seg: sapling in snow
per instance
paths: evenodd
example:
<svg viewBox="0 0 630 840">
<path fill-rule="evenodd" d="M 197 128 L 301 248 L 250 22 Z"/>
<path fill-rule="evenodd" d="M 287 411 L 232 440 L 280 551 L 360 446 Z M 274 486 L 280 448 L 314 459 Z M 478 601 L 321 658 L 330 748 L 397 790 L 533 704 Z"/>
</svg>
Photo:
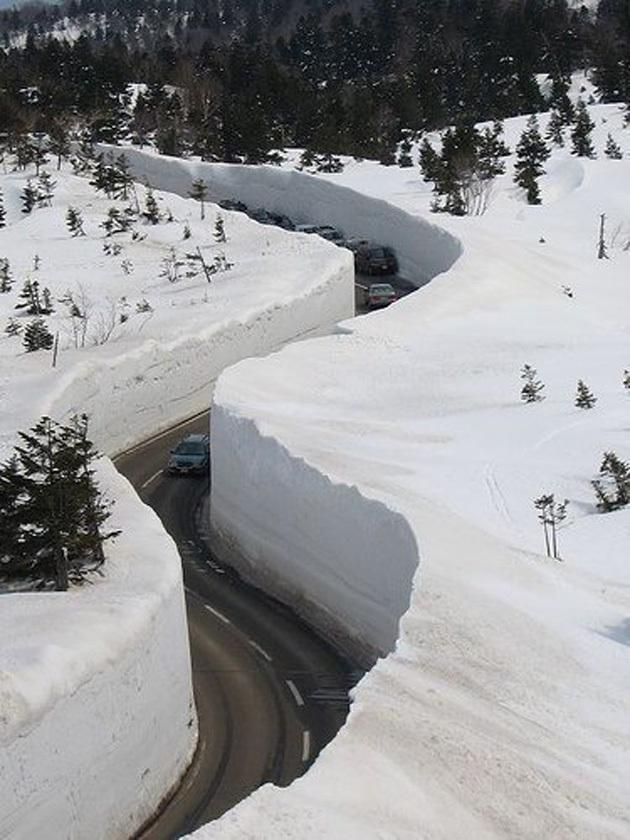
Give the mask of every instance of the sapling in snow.
<svg viewBox="0 0 630 840">
<path fill-rule="evenodd" d="M 69 206 L 66 215 L 66 225 L 68 229 L 73 237 L 80 237 L 85 236 L 84 224 L 81 212 L 76 207 Z"/>
<path fill-rule="evenodd" d="M 182 238 L 186 240 L 190 239 L 192 235 L 190 227 L 188 223 L 187 222 L 184 226 Z"/>
<path fill-rule="evenodd" d="M 52 200 L 57 183 L 47 171 L 42 171 L 38 178 L 37 191 L 37 202 L 39 207 L 48 207 L 52 206 Z"/>
<path fill-rule="evenodd" d="M 525 363 L 521 371 L 521 378 L 524 382 L 521 391 L 521 400 L 526 403 L 533 403 L 542 401 L 545 397 L 542 393 L 545 387 L 543 383 L 537 379 L 538 375 L 536 369 Z"/>
<path fill-rule="evenodd" d="M 226 243 L 227 240 L 224 221 L 220 213 L 217 217 L 215 222 L 214 235 L 215 242 L 218 244 Z"/>
<path fill-rule="evenodd" d="M 626 369 L 624 369 L 622 382 L 625 389 L 630 391 L 630 370 Z"/>
<path fill-rule="evenodd" d="M 19 335 L 22 329 L 21 324 L 15 319 L 11 317 L 9 321 L 5 327 L 4 331 L 8 336 L 13 337 Z"/>
<path fill-rule="evenodd" d="M 28 315 L 40 315 L 43 311 L 43 307 L 39 287 L 40 283 L 36 280 L 26 280 L 18 297 L 18 301 L 15 305 L 15 309 L 20 310 L 24 309 Z"/>
<path fill-rule="evenodd" d="M 595 406 L 597 399 L 592 393 L 581 378 L 578 382 L 575 401 L 575 406 L 586 410 L 591 409 Z"/>
<path fill-rule="evenodd" d="M 595 158 L 596 156 L 594 147 L 591 138 L 591 133 L 595 126 L 589 115 L 588 110 L 583 100 L 579 99 L 575 109 L 575 120 L 573 129 L 571 133 L 572 147 L 571 153 L 579 157 Z"/>
<path fill-rule="evenodd" d="M 6 223 L 6 211 L 4 206 L 4 202 L 2 190 L 0 190 L 0 229 L 5 227 Z"/>
<path fill-rule="evenodd" d="M 13 280 L 10 267 L 10 263 L 8 258 L 0 258 L 0 293 L 9 293 L 13 286 Z"/>
<path fill-rule="evenodd" d="M 32 181 L 29 179 L 26 184 L 21 193 L 22 211 L 23 214 L 30 214 L 37 205 L 38 199 L 37 191 L 33 185 Z"/>
<path fill-rule="evenodd" d="M 568 500 L 565 499 L 562 503 L 556 503 L 554 494 L 545 494 L 534 500 L 534 505 L 538 513 L 538 517 L 543 527 L 546 552 L 547 556 L 552 557 L 557 560 L 561 560 L 559 552 L 557 531 L 561 523 L 566 519 L 567 513 Z"/>
<path fill-rule="evenodd" d="M 614 160 L 619 160 L 623 158 L 623 154 L 621 148 L 615 141 L 609 132 L 607 136 L 607 141 L 605 147 L 605 154 L 607 158 Z"/>
<path fill-rule="evenodd" d="M 189 196 L 200 203 L 200 216 L 201 220 L 205 220 L 205 202 L 207 201 L 208 193 L 208 189 L 207 185 L 203 179 L 200 179 L 193 181 L 191 189 L 189 193 Z"/>
<path fill-rule="evenodd" d="M 145 200 L 145 208 L 142 214 L 143 218 L 152 225 L 157 225 L 160 221 L 161 218 L 158 204 L 151 187 L 147 187 L 147 190 Z"/>
</svg>

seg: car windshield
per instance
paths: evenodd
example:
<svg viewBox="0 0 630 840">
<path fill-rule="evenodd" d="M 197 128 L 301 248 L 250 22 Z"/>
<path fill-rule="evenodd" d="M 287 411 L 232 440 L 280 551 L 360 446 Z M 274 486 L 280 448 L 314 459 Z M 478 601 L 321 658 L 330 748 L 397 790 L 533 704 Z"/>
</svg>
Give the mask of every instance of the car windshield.
<svg viewBox="0 0 630 840">
<path fill-rule="evenodd" d="M 182 442 L 175 448 L 175 453 L 179 455 L 204 455 L 206 450 L 204 443 L 194 442 Z"/>
<path fill-rule="evenodd" d="M 391 294 L 395 292 L 392 286 L 388 284 L 374 284 L 370 289 L 370 293 L 375 294 Z"/>
<path fill-rule="evenodd" d="M 370 257 L 378 259 L 383 258 L 386 256 L 384 249 L 372 249 L 370 252 Z"/>
</svg>

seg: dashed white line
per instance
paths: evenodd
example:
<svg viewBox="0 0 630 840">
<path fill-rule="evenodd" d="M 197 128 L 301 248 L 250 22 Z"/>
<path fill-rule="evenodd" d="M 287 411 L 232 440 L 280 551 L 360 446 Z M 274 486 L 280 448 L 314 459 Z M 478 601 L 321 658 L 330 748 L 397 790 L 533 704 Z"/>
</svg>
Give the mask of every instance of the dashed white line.
<svg viewBox="0 0 630 840">
<path fill-rule="evenodd" d="M 248 639 L 248 643 L 261 655 L 268 661 L 271 662 L 272 658 L 257 642 L 251 639 Z"/>
<path fill-rule="evenodd" d="M 205 604 L 204 607 L 224 623 L 229 625 L 231 622 L 229 618 L 228 618 L 218 610 L 208 604 Z"/>
<path fill-rule="evenodd" d="M 286 683 L 294 698 L 297 705 L 302 706 L 304 705 L 304 701 L 298 689 L 293 681 L 287 678 Z"/>
<path fill-rule="evenodd" d="M 310 754 L 310 731 L 304 729 L 303 734 L 303 740 L 302 761 L 305 762 L 309 760 Z"/>
<path fill-rule="evenodd" d="M 141 485 L 141 489 L 145 489 L 147 487 L 156 479 L 163 473 L 163 469 L 160 469 L 148 479 Z"/>
</svg>

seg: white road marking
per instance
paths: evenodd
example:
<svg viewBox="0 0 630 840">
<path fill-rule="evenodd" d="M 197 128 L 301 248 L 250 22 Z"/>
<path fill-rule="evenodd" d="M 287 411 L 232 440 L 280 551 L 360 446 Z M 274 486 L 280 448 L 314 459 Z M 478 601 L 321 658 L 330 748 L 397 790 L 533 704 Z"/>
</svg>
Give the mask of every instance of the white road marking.
<svg viewBox="0 0 630 840">
<path fill-rule="evenodd" d="M 218 610 L 208 604 L 204 604 L 204 608 L 210 612 L 223 622 L 228 625 L 232 623 L 227 617 Z"/>
<path fill-rule="evenodd" d="M 290 690 L 294 698 L 297 705 L 302 706 L 304 705 L 304 701 L 300 693 L 295 684 L 292 680 L 288 679 L 287 678 L 286 683 Z"/>
<path fill-rule="evenodd" d="M 303 742 L 302 761 L 305 762 L 309 760 L 310 754 L 310 731 L 304 729 L 303 734 Z"/>
<path fill-rule="evenodd" d="M 248 639 L 248 643 L 261 655 L 268 661 L 271 662 L 272 658 L 257 642 L 251 639 Z"/>
<path fill-rule="evenodd" d="M 145 489 L 147 487 L 163 473 L 163 469 L 160 469 L 153 475 L 148 479 L 141 485 L 141 489 Z"/>
</svg>

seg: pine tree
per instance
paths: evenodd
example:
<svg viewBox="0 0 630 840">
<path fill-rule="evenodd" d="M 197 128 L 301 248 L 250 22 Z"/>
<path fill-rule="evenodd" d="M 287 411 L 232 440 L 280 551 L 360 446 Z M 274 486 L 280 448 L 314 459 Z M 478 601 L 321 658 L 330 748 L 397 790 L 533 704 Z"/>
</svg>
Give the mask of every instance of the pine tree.
<svg viewBox="0 0 630 840">
<path fill-rule="evenodd" d="M 126 201 L 133 186 L 133 177 L 126 156 L 122 153 L 115 161 L 112 166 L 112 191 L 113 197 Z"/>
<path fill-rule="evenodd" d="M 110 505 L 106 502 L 95 481 L 93 465 L 97 454 L 87 435 L 88 428 L 87 417 L 73 417 L 67 426 L 58 425 L 45 416 L 27 433 L 20 433 L 21 442 L 10 461 L 0 467 L 0 519 L 3 523 L 0 536 L 5 537 L 4 530 L 10 525 L 8 540 L 2 539 L 3 573 L 28 578 L 40 585 L 65 590 L 73 583 L 79 583 L 104 563 L 103 544 L 120 532 L 105 532 L 103 527 L 110 515 Z"/>
<path fill-rule="evenodd" d="M 123 233 L 129 230 L 133 223 L 133 210 L 127 208 L 122 212 L 116 207 L 110 207 L 108 211 L 105 220 L 98 226 L 104 229 L 108 237 L 119 233 Z"/>
<path fill-rule="evenodd" d="M 526 403 L 533 403 L 542 401 L 544 398 L 542 392 L 545 386 L 541 381 L 537 379 L 538 375 L 536 369 L 525 363 L 521 371 L 521 378 L 524 382 L 521 391 L 521 400 Z"/>
<path fill-rule="evenodd" d="M 48 315 L 52 314 L 54 310 L 51 293 L 49 288 L 45 287 L 42 291 L 41 306 L 41 314 Z"/>
<path fill-rule="evenodd" d="M 160 213 L 157 201 L 151 188 L 147 186 L 147 190 L 145 200 L 145 209 L 141 215 L 152 225 L 157 225 L 160 221 Z"/>
<path fill-rule="evenodd" d="M 622 382 L 625 389 L 630 391 L 630 370 L 626 369 L 624 369 Z"/>
<path fill-rule="evenodd" d="M 6 226 L 6 211 L 4 205 L 4 199 L 2 190 L 0 188 L 0 230 Z"/>
<path fill-rule="evenodd" d="M 407 132 L 403 137 L 400 143 L 399 148 L 397 163 L 400 168 L 409 168 L 413 166 L 413 161 L 411 156 L 412 146 L 411 138 Z"/>
<path fill-rule="evenodd" d="M 207 185 L 203 179 L 199 179 L 194 181 L 193 181 L 189 196 L 200 203 L 200 216 L 201 220 L 205 220 L 205 202 L 207 201 L 208 193 L 208 189 Z"/>
<path fill-rule="evenodd" d="M 545 135 L 548 140 L 556 146 L 563 147 L 564 143 L 563 130 L 566 124 L 562 114 L 557 110 L 552 110 Z"/>
<path fill-rule="evenodd" d="M 441 176 L 442 164 L 440 157 L 426 137 L 420 143 L 419 158 L 420 168 L 424 181 L 438 182 Z"/>
<path fill-rule="evenodd" d="M 13 286 L 13 280 L 10 267 L 10 263 L 8 258 L 0 258 L 0 293 L 6 293 L 10 292 Z"/>
<path fill-rule="evenodd" d="M 22 213 L 26 214 L 30 214 L 37 204 L 38 200 L 38 194 L 31 180 L 29 178 L 21 194 L 22 208 Z"/>
<path fill-rule="evenodd" d="M 51 206 L 55 188 L 57 183 L 47 171 L 42 171 L 38 178 L 37 191 L 37 200 L 38 206 Z"/>
<path fill-rule="evenodd" d="M 25 309 L 27 314 L 36 316 L 42 314 L 42 304 L 39 291 L 39 282 L 36 280 L 26 280 L 18 297 L 18 303 L 16 303 L 14 308 L 18 310 Z"/>
<path fill-rule="evenodd" d="M 577 385 L 577 389 L 575 401 L 575 406 L 584 409 L 590 409 L 594 407 L 597 401 L 597 399 L 582 380 L 580 379 Z"/>
<path fill-rule="evenodd" d="M 9 321 L 5 327 L 5 332 L 8 336 L 13 337 L 19 335 L 22 329 L 20 324 L 15 318 L 10 318 Z"/>
<path fill-rule="evenodd" d="M 571 133 L 572 147 L 572 154 L 579 157 L 596 158 L 595 151 L 592 143 L 591 136 L 592 131 L 595 126 L 589 115 L 587 107 L 583 101 L 579 98 L 575 111 L 575 122 Z"/>
<path fill-rule="evenodd" d="M 608 133 L 607 138 L 605 149 L 605 154 L 608 159 L 618 160 L 623 158 L 623 154 L 621 148 L 615 141 L 610 133 Z"/>
<path fill-rule="evenodd" d="M 191 238 L 192 234 L 190 227 L 188 223 L 185 223 L 183 231 L 183 240 L 187 240 Z"/>
<path fill-rule="evenodd" d="M 613 452 L 606 452 L 599 469 L 600 478 L 592 482 L 598 502 L 598 509 L 603 512 L 610 512 L 626 506 L 630 501 L 630 464 L 623 461 Z"/>
<path fill-rule="evenodd" d="M 24 330 L 23 345 L 27 352 L 35 352 L 41 350 L 48 350 L 52 348 L 54 343 L 54 338 L 43 319 L 37 318 L 27 324 Z"/>
<path fill-rule="evenodd" d="M 215 222 L 214 235 L 215 242 L 219 244 L 227 242 L 227 236 L 226 236 L 224 220 L 220 214 L 218 214 Z"/>
<path fill-rule="evenodd" d="M 519 141 L 516 150 L 517 159 L 515 165 L 514 181 L 521 187 L 526 190 L 528 204 L 540 204 L 541 202 L 537 178 L 543 175 L 545 171 L 542 164 L 548 159 L 550 153 L 540 134 L 536 116 L 532 115 L 529 119 Z"/>
<path fill-rule="evenodd" d="M 69 206 L 66 216 L 66 225 L 73 237 L 81 237 L 86 235 L 83 226 L 83 218 L 81 212 L 76 208 Z"/>
</svg>

